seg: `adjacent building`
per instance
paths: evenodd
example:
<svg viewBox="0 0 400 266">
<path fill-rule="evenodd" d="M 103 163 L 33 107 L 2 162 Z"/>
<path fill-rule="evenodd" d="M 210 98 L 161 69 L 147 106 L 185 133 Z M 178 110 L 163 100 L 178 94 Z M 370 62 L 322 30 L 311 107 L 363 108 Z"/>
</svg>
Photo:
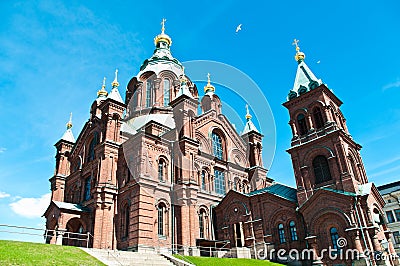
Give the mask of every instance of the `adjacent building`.
<svg viewBox="0 0 400 266">
<path fill-rule="evenodd" d="M 384 209 L 386 221 L 388 227 L 392 233 L 392 241 L 394 245 L 396 252 L 400 254 L 400 180 L 392 183 L 387 184 L 377 187 L 382 196 L 386 204 L 385 203 Z"/>
</svg>

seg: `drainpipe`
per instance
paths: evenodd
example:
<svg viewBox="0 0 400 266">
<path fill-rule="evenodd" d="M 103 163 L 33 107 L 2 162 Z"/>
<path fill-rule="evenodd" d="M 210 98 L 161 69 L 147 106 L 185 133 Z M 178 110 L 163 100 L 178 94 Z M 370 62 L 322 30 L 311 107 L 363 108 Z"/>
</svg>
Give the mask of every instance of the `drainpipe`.
<svg viewBox="0 0 400 266">
<path fill-rule="evenodd" d="M 360 216 L 358 211 L 357 204 L 359 197 L 358 195 L 354 197 L 355 199 L 354 206 L 356 213 L 357 218 L 359 225 L 360 231 L 361 229 L 361 234 L 364 244 L 364 245 L 367 250 L 367 244 L 364 233 L 364 228 L 361 222 Z M 367 258 L 370 264 L 372 265 L 372 263 L 370 257 L 371 256 L 367 256 Z"/>
<path fill-rule="evenodd" d="M 174 245 L 175 239 L 175 224 L 174 209 L 175 207 L 173 197 L 174 197 L 174 193 L 173 189 L 174 185 L 174 143 L 173 141 L 168 141 L 170 142 L 172 146 L 171 151 L 171 189 L 170 187 L 171 193 L 171 214 L 172 218 L 171 227 L 171 234 L 172 234 L 171 238 L 172 254 L 174 254 L 175 244 Z"/>
</svg>

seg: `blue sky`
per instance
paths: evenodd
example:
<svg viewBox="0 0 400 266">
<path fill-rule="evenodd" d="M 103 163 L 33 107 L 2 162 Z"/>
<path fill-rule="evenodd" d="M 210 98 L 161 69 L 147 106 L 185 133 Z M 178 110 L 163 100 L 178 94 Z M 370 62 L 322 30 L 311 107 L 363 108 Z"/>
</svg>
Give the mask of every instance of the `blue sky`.
<svg viewBox="0 0 400 266">
<path fill-rule="evenodd" d="M 241 70 L 254 80 L 262 90 L 268 101 L 275 119 L 276 131 L 276 153 L 269 175 L 277 181 L 295 186 L 289 155 L 284 151 L 289 147 L 291 135 L 287 111 L 282 105 L 293 84 L 296 68 L 292 43 L 294 38 L 300 39 L 300 47 L 306 54 L 306 62 L 316 76 L 329 86 L 344 103 L 342 107 L 350 132 L 355 140 L 363 146 L 361 153 L 370 179 L 378 185 L 399 180 L 400 154 L 398 140 L 400 129 L 400 56 L 399 48 L 400 4 L 396 1 L 267 1 L 260 3 L 245 1 L 199 1 L 195 3 L 168 1 L 45 1 L 0 1 L 0 13 L 2 20 L 0 27 L 0 118 L 2 125 L 0 137 L 0 223 L 37 227 L 44 223 L 39 214 L 48 202 L 49 182 L 54 170 L 55 143 L 62 136 L 70 111 L 75 115 L 73 131 L 76 137 L 89 115 L 89 108 L 101 86 L 103 76 L 108 77 L 107 84 L 109 91 L 115 68 L 119 69 L 120 92 L 123 96 L 127 82 L 138 72 L 142 61 L 151 56 L 154 47 L 152 38 L 160 32 L 160 20 L 167 17 L 166 31 L 172 38 L 172 54 L 182 62 L 193 60 L 211 60 L 225 63 Z M 18 236 L 0 234 L 0 238 L 18 238 Z M 235 33 L 237 24 L 242 24 L 242 31 Z"/>
</svg>

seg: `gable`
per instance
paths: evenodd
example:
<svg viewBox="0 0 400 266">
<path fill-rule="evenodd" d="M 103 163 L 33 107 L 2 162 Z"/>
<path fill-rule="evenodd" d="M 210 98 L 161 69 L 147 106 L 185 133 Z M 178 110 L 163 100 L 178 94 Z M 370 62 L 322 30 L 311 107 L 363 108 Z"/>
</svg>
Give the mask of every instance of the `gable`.
<svg viewBox="0 0 400 266">
<path fill-rule="evenodd" d="M 200 143 L 200 147 L 203 152 L 210 154 L 212 154 L 212 139 L 211 135 L 214 130 L 217 130 L 222 133 L 224 139 L 226 144 L 225 146 L 226 150 L 227 160 L 231 162 L 237 163 L 243 167 L 248 167 L 247 157 L 246 155 L 247 149 L 245 141 L 239 136 L 238 132 L 234 129 L 232 125 L 224 115 L 220 115 L 216 116 L 216 112 L 213 110 L 209 111 L 196 118 L 195 123 L 196 138 Z"/>
</svg>

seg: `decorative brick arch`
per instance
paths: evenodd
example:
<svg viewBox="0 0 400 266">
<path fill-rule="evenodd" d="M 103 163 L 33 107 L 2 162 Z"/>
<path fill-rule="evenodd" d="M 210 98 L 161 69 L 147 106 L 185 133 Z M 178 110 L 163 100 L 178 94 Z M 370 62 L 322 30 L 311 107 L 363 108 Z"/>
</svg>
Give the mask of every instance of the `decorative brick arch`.
<svg viewBox="0 0 400 266">
<path fill-rule="evenodd" d="M 246 157 L 244 153 L 243 155 L 243 152 L 236 148 L 233 148 L 229 150 L 228 155 L 228 159 L 233 162 L 238 164 L 243 167 L 244 167 L 248 166 L 246 162 Z"/>
<path fill-rule="evenodd" d="M 300 114 L 304 114 L 306 117 L 309 113 L 307 108 L 301 108 L 299 109 L 298 109 L 292 113 L 292 115 L 291 119 L 295 121 L 297 120 L 297 116 Z"/>
<path fill-rule="evenodd" d="M 326 218 L 330 216 L 331 217 L 326 219 L 331 223 L 334 222 L 339 223 L 340 220 L 342 223 L 343 228 L 348 228 L 350 227 L 352 223 L 350 217 L 341 209 L 333 207 L 328 207 L 318 212 L 310 219 L 309 232 L 312 235 L 318 234 L 316 231 L 316 229 L 320 230 L 321 225 L 322 221 L 321 220 Z M 341 218 L 339 220 L 331 218 L 333 217 L 331 216 L 336 216 Z"/>
<path fill-rule="evenodd" d="M 328 160 L 331 158 L 335 157 L 335 155 L 334 151 L 330 148 L 326 146 L 318 145 L 311 147 L 306 153 L 303 158 L 302 165 L 300 166 L 309 166 L 313 159 L 318 155 L 325 155 Z"/>
<path fill-rule="evenodd" d="M 244 202 L 238 200 L 234 200 L 227 208 L 224 219 L 226 224 L 241 222 L 246 220 L 245 216 L 249 213 L 249 212 L 248 208 Z"/>
<path fill-rule="evenodd" d="M 205 211 L 203 212 L 207 215 L 205 216 L 209 216 L 209 209 L 206 205 L 202 204 L 198 205 L 196 205 L 197 214 L 200 214 L 201 211 Z"/>
<path fill-rule="evenodd" d="M 157 208 L 161 203 L 165 205 L 166 206 L 166 210 L 169 211 L 170 207 L 170 204 L 168 200 L 164 198 L 160 198 L 156 200 L 155 206 L 156 210 Z"/>
<path fill-rule="evenodd" d="M 178 80 L 178 76 L 172 71 L 168 70 L 164 70 L 160 72 L 159 71 L 158 78 L 163 79 L 165 78 L 170 79 L 171 83 L 172 86 L 174 80 Z"/>
<path fill-rule="evenodd" d="M 203 152 L 210 154 L 212 153 L 212 151 L 210 143 L 208 139 L 201 133 L 197 131 L 196 131 L 195 135 L 197 140 L 199 141 L 202 148 Z"/>
</svg>

